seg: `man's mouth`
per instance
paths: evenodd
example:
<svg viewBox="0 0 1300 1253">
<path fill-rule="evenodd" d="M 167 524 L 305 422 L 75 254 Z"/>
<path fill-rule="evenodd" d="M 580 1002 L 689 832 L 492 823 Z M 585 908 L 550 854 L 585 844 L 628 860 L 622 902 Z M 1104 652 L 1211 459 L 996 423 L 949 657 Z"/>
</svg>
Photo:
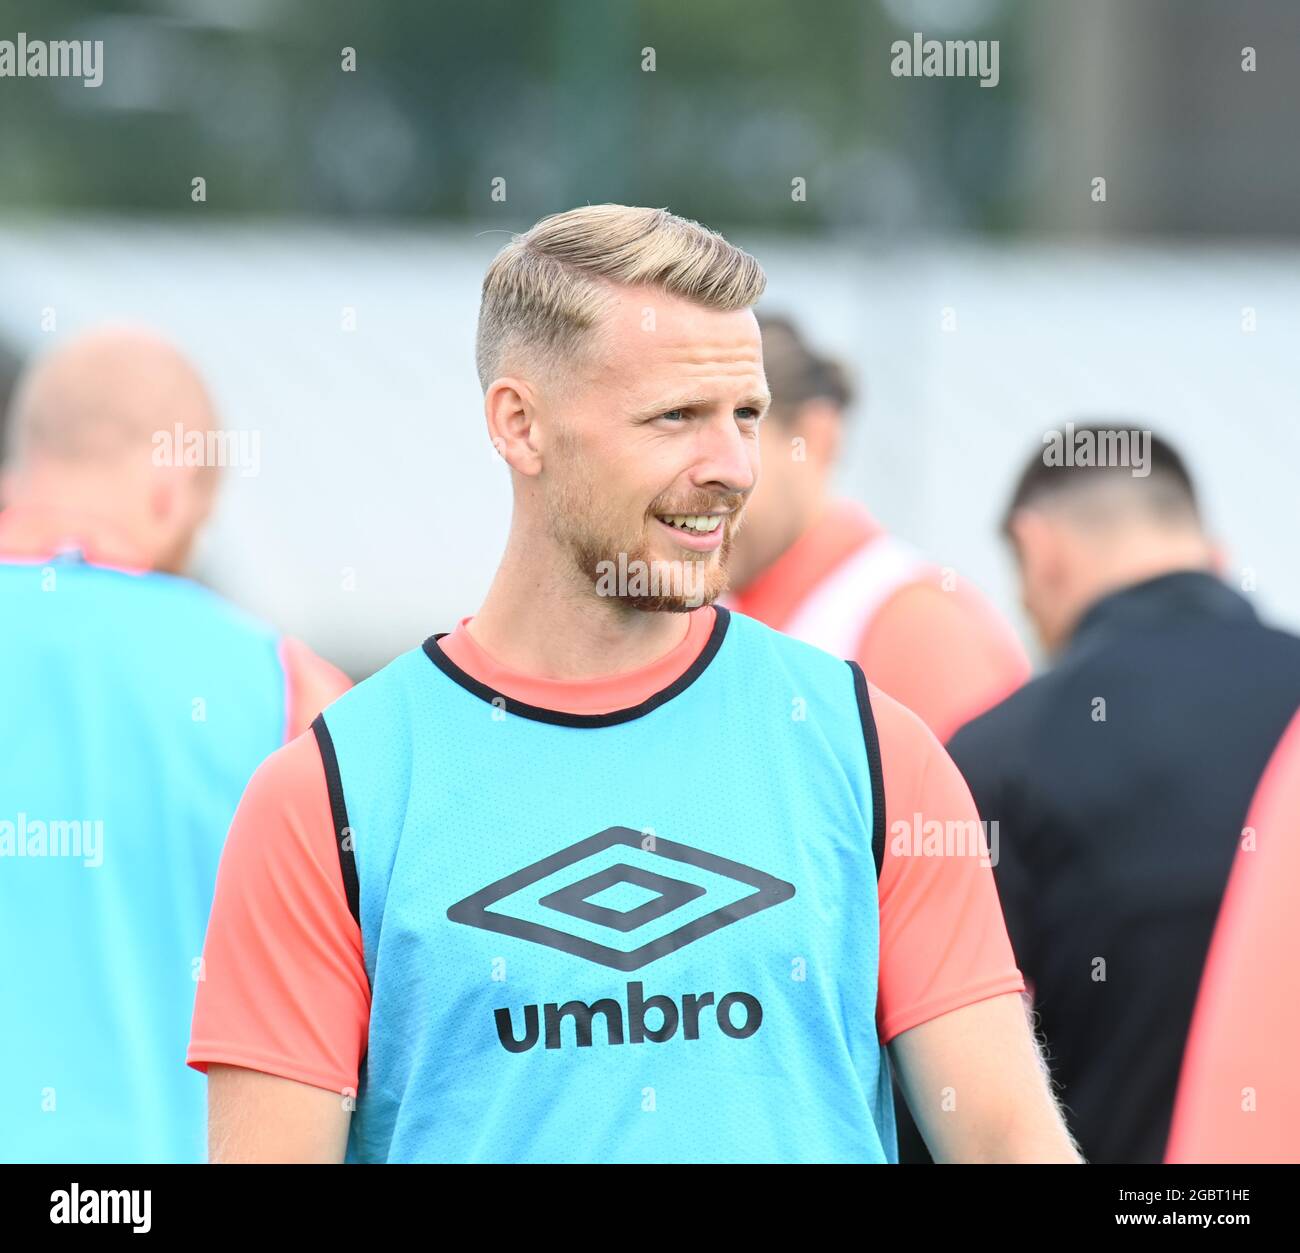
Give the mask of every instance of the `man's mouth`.
<svg viewBox="0 0 1300 1253">
<path fill-rule="evenodd" d="M 727 512 L 707 514 L 663 514 L 655 515 L 657 521 L 672 533 L 673 541 L 679 546 L 699 552 L 709 552 L 720 547 L 724 537 Z"/>
<path fill-rule="evenodd" d="M 658 519 L 666 524 L 679 529 L 706 534 L 714 531 L 725 521 L 725 514 L 704 514 L 702 515 L 655 515 Z"/>
</svg>

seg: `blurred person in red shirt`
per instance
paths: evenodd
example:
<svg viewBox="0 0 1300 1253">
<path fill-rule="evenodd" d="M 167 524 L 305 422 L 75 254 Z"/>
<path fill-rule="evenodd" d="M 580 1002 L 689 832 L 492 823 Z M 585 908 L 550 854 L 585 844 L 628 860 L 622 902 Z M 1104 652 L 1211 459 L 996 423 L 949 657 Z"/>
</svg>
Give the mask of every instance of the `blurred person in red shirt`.
<svg viewBox="0 0 1300 1253">
<path fill-rule="evenodd" d="M 885 529 L 862 503 L 832 496 L 831 481 L 840 452 L 846 412 L 853 406 L 853 388 L 842 365 L 809 347 L 792 319 L 759 314 L 765 369 L 774 402 L 760 433 L 763 478 L 750 503 L 732 555 L 731 592 L 725 603 L 787 634 L 859 663 L 870 681 L 921 717 L 942 742 L 957 728 L 1007 696 L 1030 676 L 1029 659 L 1012 629 L 973 585 L 952 577 Z"/>
<path fill-rule="evenodd" d="M 1300 1077 L 1295 1063 L 1300 1046 L 1300 936 L 1297 932 L 1295 898 L 1300 882 L 1300 716 L 1298 712 L 1269 764 L 1250 809 L 1212 941 L 1183 1060 L 1166 1161 L 1188 1163 L 1300 1163 Z"/>
</svg>

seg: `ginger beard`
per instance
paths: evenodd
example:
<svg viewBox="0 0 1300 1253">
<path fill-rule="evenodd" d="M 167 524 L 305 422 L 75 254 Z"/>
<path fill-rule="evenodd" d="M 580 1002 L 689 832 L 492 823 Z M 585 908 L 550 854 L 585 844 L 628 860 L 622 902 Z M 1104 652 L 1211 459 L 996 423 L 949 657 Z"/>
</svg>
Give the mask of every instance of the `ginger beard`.
<svg viewBox="0 0 1300 1253">
<path fill-rule="evenodd" d="M 629 520 L 621 509 L 606 502 L 595 467 L 571 432 L 562 429 L 556 433 L 556 455 L 544 499 L 548 532 L 567 553 L 579 573 L 601 597 L 615 598 L 626 607 L 647 612 L 686 612 L 714 602 L 728 587 L 727 566 L 745 497 L 739 494 L 693 499 L 656 501 L 640 520 Z M 717 549 L 700 553 L 673 543 L 671 534 L 657 521 L 656 515 L 687 515 L 713 512 L 724 508 L 732 512 L 722 521 L 723 537 Z M 646 572 L 640 582 L 634 578 L 637 571 Z"/>
</svg>

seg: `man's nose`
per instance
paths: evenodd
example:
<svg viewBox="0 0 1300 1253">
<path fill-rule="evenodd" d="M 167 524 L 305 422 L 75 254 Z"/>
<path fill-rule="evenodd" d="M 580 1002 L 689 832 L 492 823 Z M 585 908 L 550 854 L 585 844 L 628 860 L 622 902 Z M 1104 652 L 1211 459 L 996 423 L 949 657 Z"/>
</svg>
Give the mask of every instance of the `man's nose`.
<svg viewBox="0 0 1300 1253">
<path fill-rule="evenodd" d="M 702 424 L 699 437 L 698 460 L 691 477 L 699 487 L 714 484 L 720 485 L 730 492 L 749 493 L 756 483 L 755 463 L 757 456 L 757 440 L 744 434 L 731 416 L 727 415 L 726 419 Z"/>
</svg>

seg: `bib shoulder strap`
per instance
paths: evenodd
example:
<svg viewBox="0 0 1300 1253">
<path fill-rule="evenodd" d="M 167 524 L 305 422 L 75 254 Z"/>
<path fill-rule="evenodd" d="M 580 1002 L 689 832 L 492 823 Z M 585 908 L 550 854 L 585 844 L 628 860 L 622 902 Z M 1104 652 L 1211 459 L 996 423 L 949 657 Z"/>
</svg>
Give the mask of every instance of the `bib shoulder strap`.
<svg viewBox="0 0 1300 1253">
<path fill-rule="evenodd" d="M 858 707 L 868 759 L 872 797 L 872 848 L 878 883 L 883 869 L 884 845 L 886 826 L 886 801 L 879 738 L 871 705 L 866 678 L 861 666 L 850 658 L 847 662 L 853 674 Z"/>
<path fill-rule="evenodd" d="M 348 907 L 355 920 L 360 926 L 359 885 L 352 836 L 335 748 L 322 714 L 317 716 L 311 725 L 317 741 L 325 773 L 339 859 Z"/>
</svg>

